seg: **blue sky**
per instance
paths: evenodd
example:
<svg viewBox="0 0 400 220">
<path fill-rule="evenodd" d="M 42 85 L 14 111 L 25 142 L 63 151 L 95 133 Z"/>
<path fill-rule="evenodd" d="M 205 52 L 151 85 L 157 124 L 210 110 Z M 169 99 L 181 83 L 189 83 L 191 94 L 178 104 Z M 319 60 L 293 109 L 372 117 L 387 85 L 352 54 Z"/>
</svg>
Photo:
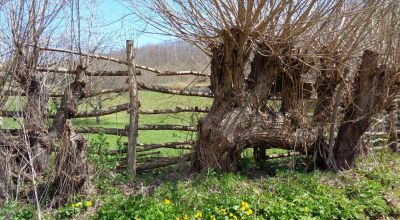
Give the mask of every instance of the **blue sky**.
<svg viewBox="0 0 400 220">
<path fill-rule="evenodd" d="M 129 1 L 115 0 L 100 0 L 98 2 L 96 11 L 100 18 L 102 23 L 101 28 L 106 32 L 114 34 L 117 36 L 115 40 L 119 40 L 124 43 L 127 38 L 135 40 L 137 46 L 142 46 L 148 44 L 154 44 L 169 40 L 173 40 L 174 38 L 168 36 L 151 34 L 143 33 L 139 36 L 140 30 L 145 29 L 150 32 L 154 32 L 151 27 L 145 25 L 142 21 L 132 14 L 132 7 L 128 8 L 129 6 Z M 125 37 L 126 39 L 121 39 Z"/>
</svg>

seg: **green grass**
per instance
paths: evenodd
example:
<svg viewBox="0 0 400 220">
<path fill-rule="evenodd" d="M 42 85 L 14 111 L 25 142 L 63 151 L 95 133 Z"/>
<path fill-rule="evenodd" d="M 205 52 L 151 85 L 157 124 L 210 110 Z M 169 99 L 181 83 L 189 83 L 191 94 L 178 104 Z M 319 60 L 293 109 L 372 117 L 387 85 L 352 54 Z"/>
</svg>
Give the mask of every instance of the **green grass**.
<svg viewBox="0 0 400 220">
<path fill-rule="evenodd" d="M 139 99 L 141 106 L 140 108 L 145 110 L 154 109 L 161 109 L 172 108 L 176 106 L 185 107 L 192 107 L 196 106 L 203 107 L 211 106 L 212 99 L 199 97 L 179 96 L 146 91 L 139 91 Z M 179 125 L 196 126 L 199 119 L 204 114 L 194 113 L 175 113 L 177 114 L 149 115 L 139 115 L 139 124 L 170 124 Z M 139 134 L 138 141 L 142 143 L 162 143 L 176 141 L 181 141 L 193 138 L 193 132 L 175 131 L 140 131 Z M 124 128 L 129 122 L 129 115 L 125 112 L 121 112 L 101 117 L 101 124 L 96 124 L 95 118 L 74 119 L 73 123 L 77 126 L 86 126 L 116 128 Z M 104 104 L 104 108 L 120 104 L 129 102 L 128 97 L 126 96 L 120 96 L 112 100 L 107 100 Z M 86 106 L 82 106 L 80 110 L 90 111 L 91 109 Z M 115 137 L 110 137 L 110 142 L 115 141 Z"/>
<path fill-rule="evenodd" d="M 243 170 L 239 173 L 218 173 L 211 170 L 206 173 L 193 175 L 184 171 L 178 167 L 143 174 L 133 180 L 117 180 L 119 184 L 126 183 L 136 191 L 135 195 L 125 195 L 125 190 L 106 181 L 102 181 L 100 185 L 103 189 L 102 193 L 90 198 L 83 198 L 82 202 L 88 199 L 94 200 L 97 207 L 91 211 L 90 218 L 98 219 L 186 219 L 237 219 L 281 219 L 398 219 L 400 212 L 400 179 L 398 175 L 400 171 L 400 156 L 390 152 L 383 151 L 371 155 L 358 161 L 358 165 L 355 169 L 337 174 L 319 171 L 308 173 L 303 171 L 300 165 L 295 170 L 288 168 L 291 159 L 282 160 L 268 164 L 279 163 L 273 175 L 269 174 L 268 169 L 264 167 L 260 168 L 252 162 L 250 169 Z M 89 215 L 87 211 L 81 211 L 76 218 Z"/>
<path fill-rule="evenodd" d="M 400 211 L 400 155 L 384 151 L 377 152 L 359 160 L 355 169 L 337 174 L 329 172 L 304 172 L 305 159 L 301 157 L 270 160 L 262 164 L 256 164 L 252 158 L 252 153 L 250 149 L 243 152 L 243 159 L 239 162 L 240 173 L 218 173 L 211 170 L 201 174 L 194 174 L 188 171 L 188 164 L 150 171 L 133 178 L 127 174 L 114 172 L 118 157 L 103 154 L 106 150 L 123 148 L 127 138 L 100 134 L 101 135 L 89 135 L 88 158 L 91 165 L 91 189 L 89 194 L 78 196 L 65 206 L 57 209 L 44 210 L 44 218 L 49 219 L 147 219 L 151 220 L 174 219 L 216 219 L 379 219 L 398 219 Z M 168 95 L 151 92 L 140 92 L 139 97 L 143 109 L 155 109 L 170 108 L 177 105 L 184 106 L 210 106 L 211 99 Z M 140 116 L 140 124 L 170 124 L 195 125 L 201 116 L 188 113 L 179 114 Z M 139 142 L 148 143 L 159 143 L 191 139 L 194 134 L 189 132 L 169 131 L 140 131 Z M 33 219 L 35 209 L 31 204 L 10 201 L 0 208 L 0 219 Z M 123 128 L 128 121 L 128 116 L 126 112 L 101 117 L 101 124 L 97 125 L 94 118 L 74 119 L 75 126 L 91 126 Z M 103 105 L 107 107 L 128 102 L 126 95 L 108 101 Z M 161 150 L 161 156 L 171 156 L 188 152 L 180 150 Z M 267 154 L 282 153 L 287 151 L 278 149 L 270 149 Z M 92 110 L 87 106 L 82 105 L 80 110 Z M 87 204 L 92 201 L 93 206 Z M 16 103 L 13 108 L 17 109 Z"/>
</svg>

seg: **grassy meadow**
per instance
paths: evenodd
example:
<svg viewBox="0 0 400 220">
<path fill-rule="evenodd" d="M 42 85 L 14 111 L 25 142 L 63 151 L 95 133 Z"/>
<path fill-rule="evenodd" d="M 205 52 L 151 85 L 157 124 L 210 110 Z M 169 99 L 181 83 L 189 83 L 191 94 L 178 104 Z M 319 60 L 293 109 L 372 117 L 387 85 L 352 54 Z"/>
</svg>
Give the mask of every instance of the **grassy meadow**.
<svg viewBox="0 0 400 220">
<path fill-rule="evenodd" d="M 245 151 L 239 165 L 239 173 L 220 173 L 210 170 L 204 173 L 196 174 L 189 171 L 189 163 L 141 173 L 135 178 L 124 172 L 115 172 L 115 167 L 120 157 L 104 155 L 107 150 L 120 148 L 127 138 L 101 134 L 99 135 L 88 134 L 89 143 L 87 156 L 90 167 L 90 182 L 86 193 L 76 197 L 65 206 L 54 209 L 43 210 L 45 219 L 73 219 L 166 220 L 184 220 L 205 219 L 209 220 L 246 219 L 399 219 L 400 213 L 400 156 L 384 150 L 372 153 L 358 160 L 357 168 L 337 174 L 323 171 L 305 172 L 306 157 L 295 157 L 270 160 L 258 165 L 252 157 L 251 150 Z M 139 96 L 142 109 L 162 109 L 176 106 L 189 107 L 194 106 L 205 107 L 211 105 L 212 99 L 183 96 L 177 96 L 145 91 L 140 91 Z M 171 124 L 195 126 L 202 114 L 179 113 L 166 115 L 140 115 L 139 124 Z M 161 143 L 175 141 L 191 140 L 196 135 L 192 132 L 168 131 L 140 131 L 138 139 L 140 143 Z M 98 125 L 95 118 L 73 119 L 74 126 L 84 126 L 124 128 L 128 121 L 128 112 L 122 112 L 101 117 L 101 121 Z M 35 219 L 35 206 L 25 203 L 9 201 L 4 207 L 0 207 L 0 219 Z M 119 96 L 104 102 L 104 108 L 128 102 L 128 96 Z M 173 156 L 188 152 L 183 150 L 164 149 L 160 152 L 162 156 Z M 18 126 L 15 121 L 8 120 L 8 126 L 14 127 Z M 82 105 L 80 111 L 93 110 L 87 105 Z M 285 152 L 278 149 L 271 149 L 268 153 Z"/>
</svg>

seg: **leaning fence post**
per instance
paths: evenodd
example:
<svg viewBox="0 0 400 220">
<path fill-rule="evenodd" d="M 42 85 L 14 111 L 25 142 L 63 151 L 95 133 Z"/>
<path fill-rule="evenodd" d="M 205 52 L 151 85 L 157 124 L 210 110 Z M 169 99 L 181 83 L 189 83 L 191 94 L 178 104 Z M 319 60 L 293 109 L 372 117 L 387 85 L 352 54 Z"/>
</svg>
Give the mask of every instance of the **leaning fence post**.
<svg viewBox="0 0 400 220">
<path fill-rule="evenodd" d="M 134 49 L 132 40 L 127 40 L 126 42 L 128 70 L 129 76 L 128 80 L 129 88 L 130 103 L 128 111 L 130 115 L 128 135 L 128 170 L 132 175 L 136 175 L 136 148 L 138 129 L 138 91 L 136 75 L 135 67 L 134 62 Z"/>
</svg>

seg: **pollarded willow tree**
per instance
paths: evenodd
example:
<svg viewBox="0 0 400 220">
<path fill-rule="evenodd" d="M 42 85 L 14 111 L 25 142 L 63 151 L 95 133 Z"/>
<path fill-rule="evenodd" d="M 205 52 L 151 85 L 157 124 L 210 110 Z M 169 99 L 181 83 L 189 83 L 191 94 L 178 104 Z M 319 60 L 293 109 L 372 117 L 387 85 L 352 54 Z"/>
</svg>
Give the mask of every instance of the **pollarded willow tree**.
<svg viewBox="0 0 400 220">
<path fill-rule="evenodd" d="M 339 170 L 351 168 L 357 155 L 360 151 L 360 139 L 371 123 L 372 116 L 389 107 L 398 91 L 399 5 L 398 1 L 320 0 L 234 0 L 219 1 L 215 0 L 178 0 L 172 1 L 145 1 L 139 8 L 151 9 L 139 15 L 162 32 L 173 35 L 198 46 L 211 58 L 211 89 L 214 95 L 214 101 L 210 111 L 199 123 L 199 136 L 194 154 L 194 168 L 200 170 L 211 168 L 228 171 L 234 170 L 244 148 L 253 147 L 256 159 L 263 159 L 266 148 L 280 148 L 294 150 L 314 155 L 318 166 Z M 309 99 L 312 95 L 317 99 Z"/>
</svg>

